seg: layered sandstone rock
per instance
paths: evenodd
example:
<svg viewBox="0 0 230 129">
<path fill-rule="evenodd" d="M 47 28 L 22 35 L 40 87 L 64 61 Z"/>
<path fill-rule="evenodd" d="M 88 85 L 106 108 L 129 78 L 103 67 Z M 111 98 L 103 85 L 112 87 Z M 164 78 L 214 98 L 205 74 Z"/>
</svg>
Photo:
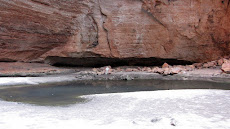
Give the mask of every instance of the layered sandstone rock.
<svg viewBox="0 0 230 129">
<path fill-rule="evenodd" d="M 213 1 L 205 0 L 115 0 L 23 0 L 0 0 L 0 61 L 24 61 L 28 62 L 35 61 L 42 61 L 48 57 L 68 57 L 72 58 L 91 57 L 128 58 L 146 58 L 155 57 L 155 58 L 184 60 L 194 62 L 202 62 L 214 60 L 230 54 L 230 13 L 229 0 L 217 0 Z"/>
</svg>

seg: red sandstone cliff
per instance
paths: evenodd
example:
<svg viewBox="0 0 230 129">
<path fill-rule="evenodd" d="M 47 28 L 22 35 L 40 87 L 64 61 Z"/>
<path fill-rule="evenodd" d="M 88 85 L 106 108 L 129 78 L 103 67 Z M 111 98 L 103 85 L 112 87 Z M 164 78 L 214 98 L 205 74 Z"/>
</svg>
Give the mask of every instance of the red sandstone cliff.
<svg viewBox="0 0 230 129">
<path fill-rule="evenodd" d="M 201 62 L 213 60 L 226 55 L 230 55 L 230 0 L 66 0 L 0 0 L 0 61 L 8 61 L 12 60 L 19 61 L 41 61 L 50 56 L 67 57 L 92 57 L 96 56 L 118 58 L 127 58 L 131 57 L 140 58 L 147 58 L 152 57 L 185 60 L 195 62 Z"/>
</svg>

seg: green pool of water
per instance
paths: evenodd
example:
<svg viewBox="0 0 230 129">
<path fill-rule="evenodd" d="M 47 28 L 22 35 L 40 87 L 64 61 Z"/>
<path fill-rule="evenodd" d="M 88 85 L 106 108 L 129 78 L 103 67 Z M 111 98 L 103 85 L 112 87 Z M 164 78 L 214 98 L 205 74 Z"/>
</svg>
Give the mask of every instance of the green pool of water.
<svg viewBox="0 0 230 129">
<path fill-rule="evenodd" d="M 135 80 L 131 81 L 87 81 L 56 84 L 35 86 L 23 86 L 17 87 L 19 86 L 14 87 L 10 86 L 6 87 L 0 89 L 0 99 L 7 101 L 19 102 L 38 105 L 45 106 L 63 106 L 78 103 L 83 103 L 89 101 L 91 101 L 81 97 L 83 95 L 110 93 L 132 92 L 139 91 L 150 91 L 161 90 L 184 89 L 215 89 L 230 90 L 230 83 L 220 83 L 201 81 L 180 81 L 158 80 Z"/>
</svg>

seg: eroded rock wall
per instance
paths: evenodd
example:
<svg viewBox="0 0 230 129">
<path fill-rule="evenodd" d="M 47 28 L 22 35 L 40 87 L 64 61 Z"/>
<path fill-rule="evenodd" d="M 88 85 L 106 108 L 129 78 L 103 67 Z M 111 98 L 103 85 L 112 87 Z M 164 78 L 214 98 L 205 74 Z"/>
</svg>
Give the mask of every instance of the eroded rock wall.
<svg viewBox="0 0 230 129">
<path fill-rule="evenodd" d="M 82 53 L 88 49 L 95 44 L 97 44 L 97 26 L 94 20 L 91 16 L 93 12 L 92 8 L 95 4 L 92 2 L 80 0 L 36 0 L 0 0 L 0 52 L 0 58 L 24 61 L 43 60 L 47 56 L 57 56 L 68 57 L 74 55 L 73 53 Z"/>
<path fill-rule="evenodd" d="M 217 59 L 230 54 L 230 13 L 229 0 L 135 0 L 43 0 L 0 0 L 0 61 L 24 61 L 28 62 L 35 61 L 42 61 L 47 57 L 53 56 L 58 57 L 69 57 L 73 58 L 90 57 L 128 58 L 146 58 L 155 57 L 155 58 L 184 60 L 194 62 L 203 62 Z"/>
<path fill-rule="evenodd" d="M 167 53 L 172 56 L 173 54 L 176 58 L 181 57 L 188 60 L 202 61 L 206 61 L 213 60 L 217 58 L 222 56 L 229 55 L 230 49 L 230 1 L 228 0 L 166 0 L 142 0 L 144 4 L 143 5 L 143 9 L 149 13 L 159 24 L 168 29 L 169 35 L 168 45 L 165 46 Z"/>
</svg>

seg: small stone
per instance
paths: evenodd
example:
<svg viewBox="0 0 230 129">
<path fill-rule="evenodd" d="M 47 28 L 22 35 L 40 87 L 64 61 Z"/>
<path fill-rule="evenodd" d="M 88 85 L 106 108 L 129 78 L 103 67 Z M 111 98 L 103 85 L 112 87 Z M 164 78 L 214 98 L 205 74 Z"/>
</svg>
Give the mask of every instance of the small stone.
<svg viewBox="0 0 230 129">
<path fill-rule="evenodd" d="M 229 74 L 230 74 L 230 60 L 225 60 L 222 66 L 221 70 L 226 73 Z"/>
<path fill-rule="evenodd" d="M 208 62 L 203 64 L 203 68 L 209 68 L 216 67 L 217 63 L 214 61 L 210 62 Z"/>
<path fill-rule="evenodd" d="M 104 71 L 100 71 L 102 72 L 97 72 L 97 75 L 101 75 L 105 73 Z"/>
<path fill-rule="evenodd" d="M 141 72 L 142 71 L 148 71 L 149 67 L 146 67 L 142 68 Z M 151 69 L 151 68 L 150 67 L 150 69 Z"/>
<path fill-rule="evenodd" d="M 136 68 L 140 71 L 142 71 L 142 68 L 140 67 Z"/>
<path fill-rule="evenodd" d="M 196 68 L 202 68 L 203 64 L 201 63 L 195 63 L 192 65 Z"/>
<path fill-rule="evenodd" d="M 92 72 L 96 72 L 99 71 L 95 68 L 91 69 L 94 71 Z"/>
<path fill-rule="evenodd" d="M 217 61 L 218 66 L 222 66 L 222 65 L 224 62 L 224 58 L 222 58 Z"/>
<path fill-rule="evenodd" d="M 170 123 L 172 126 L 176 126 L 177 122 L 176 120 L 172 118 Z"/>
<path fill-rule="evenodd" d="M 185 68 L 185 70 L 190 71 L 194 70 L 195 68 L 195 66 L 193 65 L 186 65 Z"/>
<path fill-rule="evenodd" d="M 123 80 L 128 80 L 126 81 L 134 80 L 134 78 L 128 75 L 125 75 L 120 78 Z"/>
<path fill-rule="evenodd" d="M 131 72 L 134 71 L 130 68 L 128 68 L 124 71 L 129 72 Z"/>
<path fill-rule="evenodd" d="M 159 68 L 160 67 L 154 67 L 152 70 L 153 73 L 157 73 L 157 72 Z"/>
<path fill-rule="evenodd" d="M 120 67 L 116 68 L 117 73 L 118 72 L 121 72 L 122 71 Z"/>
<path fill-rule="evenodd" d="M 148 67 L 146 70 L 147 72 L 151 73 L 152 71 L 152 69 Z"/>
<path fill-rule="evenodd" d="M 134 124 L 138 124 L 134 121 L 132 123 Z"/>
<path fill-rule="evenodd" d="M 157 122 L 161 120 L 161 118 L 154 118 L 150 120 L 152 121 L 150 122 L 154 123 Z"/>
<path fill-rule="evenodd" d="M 162 68 L 169 68 L 171 66 L 169 64 L 165 63 L 162 65 Z"/>
<path fill-rule="evenodd" d="M 171 73 L 173 74 L 177 74 L 181 72 L 182 70 L 182 69 L 178 67 L 175 67 L 171 69 Z"/>
<path fill-rule="evenodd" d="M 164 70 L 162 68 L 156 67 L 154 68 L 153 68 L 152 72 L 162 74 L 164 73 Z"/>
<path fill-rule="evenodd" d="M 131 70 L 135 71 L 133 72 L 138 72 L 139 70 L 135 68 Z"/>
<path fill-rule="evenodd" d="M 160 68 L 157 72 L 157 73 L 162 74 L 164 73 L 164 70 Z"/>
<path fill-rule="evenodd" d="M 163 74 L 166 75 L 170 75 L 171 73 L 171 68 L 165 68 L 162 70 L 164 70 Z"/>
</svg>

